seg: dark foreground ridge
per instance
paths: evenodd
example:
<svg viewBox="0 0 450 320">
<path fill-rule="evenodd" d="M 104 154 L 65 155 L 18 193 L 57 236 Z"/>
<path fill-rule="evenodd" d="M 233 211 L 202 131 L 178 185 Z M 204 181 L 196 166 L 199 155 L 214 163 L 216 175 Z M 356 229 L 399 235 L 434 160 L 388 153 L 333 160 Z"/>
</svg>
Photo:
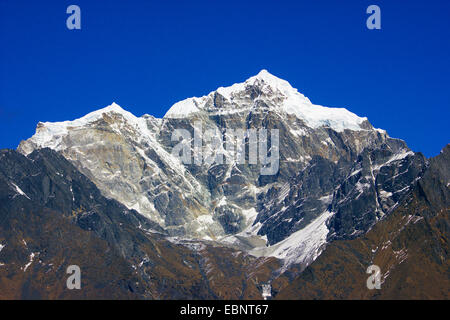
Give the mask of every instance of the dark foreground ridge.
<svg viewBox="0 0 450 320">
<path fill-rule="evenodd" d="M 93 183 L 83 175 L 61 155 L 49 149 L 40 149 L 26 157 L 13 150 L 0 150 L 0 243 L 2 247 L 0 254 L 0 299 L 244 299 L 261 299 L 258 281 L 266 281 L 272 270 L 280 266 L 275 259 L 258 259 L 223 248 L 205 245 L 192 251 L 187 245 L 176 245 L 164 239 L 164 231 L 158 226 L 114 200 L 105 198 Z M 66 286 L 66 279 L 70 276 L 66 272 L 68 265 L 77 265 L 81 268 L 82 290 L 69 290 Z"/>
<path fill-rule="evenodd" d="M 26 157 L 16 151 L 0 150 L 0 288 L 0 299 L 261 299 L 261 284 L 272 279 L 272 294 L 279 299 L 449 299 L 449 280 L 448 243 L 450 228 L 449 216 L 450 146 L 446 146 L 439 156 L 428 160 L 424 174 L 392 213 L 373 227 L 368 233 L 355 239 L 333 241 L 321 256 L 301 273 L 294 267 L 274 280 L 274 272 L 281 266 L 275 258 L 256 258 L 224 247 L 194 243 L 174 244 L 166 240 L 163 229 L 114 200 L 105 198 L 94 184 L 58 153 L 49 149 L 39 149 Z M 366 286 L 366 267 L 374 263 L 382 269 L 382 290 L 368 290 Z M 68 265 L 79 265 L 82 271 L 82 290 L 69 290 L 66 286 Z"/>
</svg>

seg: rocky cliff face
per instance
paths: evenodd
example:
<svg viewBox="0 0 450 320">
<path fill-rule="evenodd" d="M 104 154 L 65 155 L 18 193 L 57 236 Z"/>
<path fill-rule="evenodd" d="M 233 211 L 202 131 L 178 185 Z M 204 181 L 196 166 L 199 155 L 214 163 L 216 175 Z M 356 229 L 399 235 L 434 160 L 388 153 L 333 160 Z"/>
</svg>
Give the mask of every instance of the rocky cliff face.
<svg viewBox="0 0 450 320">
<path fill-rule="evenodd" d="M 366 233 L 374 224 L 392 211 L 423 172 L 426 162 L 423 156 L 410 151 L 403 141 L 389 137 L 385 131 L 373 128 L 368 121 L 344 109 L 315 105 L 287 83 L 264 70 L 242 83 L 219 89 L 201 98 L 191 98 L 175 104 L 161 120 L 148 115 L 138 118 L 114 104 L 77 120 L 58 123 L 39 123 L 35 135 L 20 144 L 18 150 L 26 155 L 37 149 L 48 147 L 60 152 L 98 187 L 105 196 L 115 199 L 154 222 L 170 236 L 211 241 L 244 250 L 256 256 L 273 256 L 285 260 L 285 267 L 299 263 L 304 267 L 318 256 L 326 243 L 335 239 L 350 239 Z M 280 156 L 272 175 L 264 171 L 270 164 L 251 159 L 251 134 L 262 129 L 268 130 L 267 136 L 256 135 L 259 141 L 266 140 L 269 156 Z M 225 161 L 196 161 L 198 148 L 193 141 L 185 141 L 185 149 L 191 153 L 190 164 L 172 152 L 181 143 L 173 134 L 181 129 L 192 138 L 203 133 L 202 150 L 209 160 L 223 157 Z M 227 141 L 232 144 L 240 141 L 244 156 L 240 158 L 226 147 Z M 279 147 L 275 145 L 271 130 L 278 130 Z M 244 136 L 234 136 L 229 133 L 244 132 Z"/>
<path fill-rule="evenodd" d="M 281 277 L 274 283 L 275 291 L 279 291 L 277 298 L 282 299 L 449 299 L 450 276 L 449 272 L 450 202 L 450 174 L 449 170 L 450 152 L 450 145 L 447 145 L 439 155 L 431 159 L 421 179 L 416 181 L 409 192 L 387 218 L 374 226 L 370 231 L 360 238 L 351 240 L 338 240 L 329 245 L 324 253 L 299 276 L 289 279 Z M 366 281 L 369 276 L 365 270 L 371 265 L 379 265 L 381 285 L 379 290 L 369 290 L 366 285 Z"/>
<path fill-rule="evenodd" d="M 260 283 L 269 280 L 273 270 L 280 266 L 276 259 L 259 259 L 231 249 L 185 241 L 171 242 L 165 239 L 167 235 L 160 226 L 114 200 L 105 198 L 94 184 L 61 155 L 50 149 L 39 149 L 26 156 L 12 150 L 0 150 L 0 299 L 242 299 L 246 298 L 261 299 Z M 72 264 L 81 268 L 81 290 L 70 290 L 66 288 L 67 268 Z"/>
</svg>

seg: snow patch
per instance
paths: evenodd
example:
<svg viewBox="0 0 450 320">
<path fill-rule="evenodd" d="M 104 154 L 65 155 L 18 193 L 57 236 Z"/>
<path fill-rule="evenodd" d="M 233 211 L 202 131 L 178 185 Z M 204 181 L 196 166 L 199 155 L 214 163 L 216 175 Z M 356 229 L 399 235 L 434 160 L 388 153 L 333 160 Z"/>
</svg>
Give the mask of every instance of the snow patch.
<svg viewBox="0 0 450 320">
<path fill-rule="evenodd" d="M 325 211 L 308 225 L 302 229 L 295 232 L 282 241 L 272 246 L 265 248 L 256 248 L 249 253 L 256 256 L 272 256 L 283 260 L 284 264 L 281 271 L 283 272 L 289 268 L 292 264 L 304 263 L 308 264 L 314 261 L 321 253 L 326 242 L 327 235 L 329 230 L 326 224 L 327 222 L 334 214 L 333 212 Z"/>
<path fill-rule="evenodd" d="M 15 183 L 11 182 L 13 186 L 18 194 L 24 196 L 30 200 L 31 200 L 27 195 L 27 194 L 20 189 Z"/>
<path fill-rule="evenodd" d="M 39 251 L 37 254 L 33 253 L 30 254 L 29 262 L 23 267 L 23 272 L 27 272 L 26 271 L 31 264 L 33 263 L 35 256 L 39 254 Z"/>
<path fill-rule="evenodd" d="M 380 196 L 385 199 L 387 199 L 391 197 L 392 197 L 393 193 L 392 195 L 392 192 L 388 192 L 384 190 L 380 190 Z"/>
<path fill-rule="evenodd" d="M 183 100 L 174 104 L 167 112 L 164 117 L 167 118 L 181 118 L 188 115 L 198 112 L 200 112 L 198 105 L 202 103 L 204 99 L 205 98 L 201 98 L 193 97 L 185 100 Z"/>
</svg>

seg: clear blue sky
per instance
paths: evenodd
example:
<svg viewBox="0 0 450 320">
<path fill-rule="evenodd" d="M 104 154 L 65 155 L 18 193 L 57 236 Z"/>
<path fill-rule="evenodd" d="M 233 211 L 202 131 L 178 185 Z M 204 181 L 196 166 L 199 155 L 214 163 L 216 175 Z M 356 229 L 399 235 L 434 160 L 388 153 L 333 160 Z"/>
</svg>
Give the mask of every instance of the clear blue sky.
<svg viewBox="0 0 450 320">
<path fill-rule="evenodd" d="M 38 121 L 58 121 L 75 119 L 114 101 L 138 116 L 146 113 L 161 117 L 172 104 L 187 97 L 204 95 L 218 87 L 240 82 L 264 69 L 286 80 L 317 104 L 344 107 L 361 116 L 367 116 L 375 127 L 386 129 L 391 136 L 404 139 L 414 151 L 421 151 L 427 156 L 434 156 L 449 142 L 450 76 L 450 0 L 394 0 L 248 1 L 207 1 L 95 0 L 47 1 L 0 0 L 0 148 L 16 148 L 20 141 L 33 135 Z M 72 3 L 81 7 L 82 30 L 73 31 L 66 29 L 66 9 Z M 366 25 L 366 9 L 371 3 L 381 7 L 382 30 L 367 30 Z"/>
</svg>

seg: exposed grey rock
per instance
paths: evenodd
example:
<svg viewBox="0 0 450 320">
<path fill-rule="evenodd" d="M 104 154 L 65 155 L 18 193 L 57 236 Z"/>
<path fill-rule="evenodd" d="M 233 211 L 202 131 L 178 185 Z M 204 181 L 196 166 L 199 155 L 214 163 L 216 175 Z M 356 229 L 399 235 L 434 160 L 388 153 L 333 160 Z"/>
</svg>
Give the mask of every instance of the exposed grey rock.
<svg viewBox="0 0 450 320">
<path fill-rule="evenodd" d="M 426 162 L 422 155 L 411 152 L 403 141 L 389 137 L 385 131 L 373 128 L 366 118 L 361 118 L 344 109 L 321 107 L 313 104 L 285 81 L 263 71 L 245 82 L 217 90 L 202 98 L 191 98 L 174 105 L 162 120 L 146 115 L 138 119 L 115 104 L 69 123 L 40 123 L 34 136 L 20 144 L 18 150 L 25 154 L 43 147 L 49 147 L 60 152 L 97 185 L 104 195 L 119 201 L 157 223 L 171 236 L 213 240 L 251 250 L 260 247 L 265 254 L 286 258 L 281 252 L 291 251 L 295 255 L 296 239 L 305 239 L 298 233 L 305 229 L 313 244 L 305 256 L 316 257 L 327 240 L 354 237 L 364 233 L 375 223 L 389 213 L 423 171 Z M 277 129 L 279 133 L 279 170 L 273 175 L 263 175 L 261 162 L 249 164 L 249 139 L 245 140 L 246 160 L 244 164 L 237 161 L 197 165 L 183 163 L 170 152 L 180 141 L 172 141 L 173 131 L 184 128 L 194 137 L 194 128 L 199 122 L 204 130 L 215 130 L 227 142 L 229 130 Z M 203 144 L 215 157 L 223 151 L 210 141 Z M 312 227 L 321 229 L 316 240 Z M 301 256 L 310 248 L 302 246 Z"/>
</svg>

